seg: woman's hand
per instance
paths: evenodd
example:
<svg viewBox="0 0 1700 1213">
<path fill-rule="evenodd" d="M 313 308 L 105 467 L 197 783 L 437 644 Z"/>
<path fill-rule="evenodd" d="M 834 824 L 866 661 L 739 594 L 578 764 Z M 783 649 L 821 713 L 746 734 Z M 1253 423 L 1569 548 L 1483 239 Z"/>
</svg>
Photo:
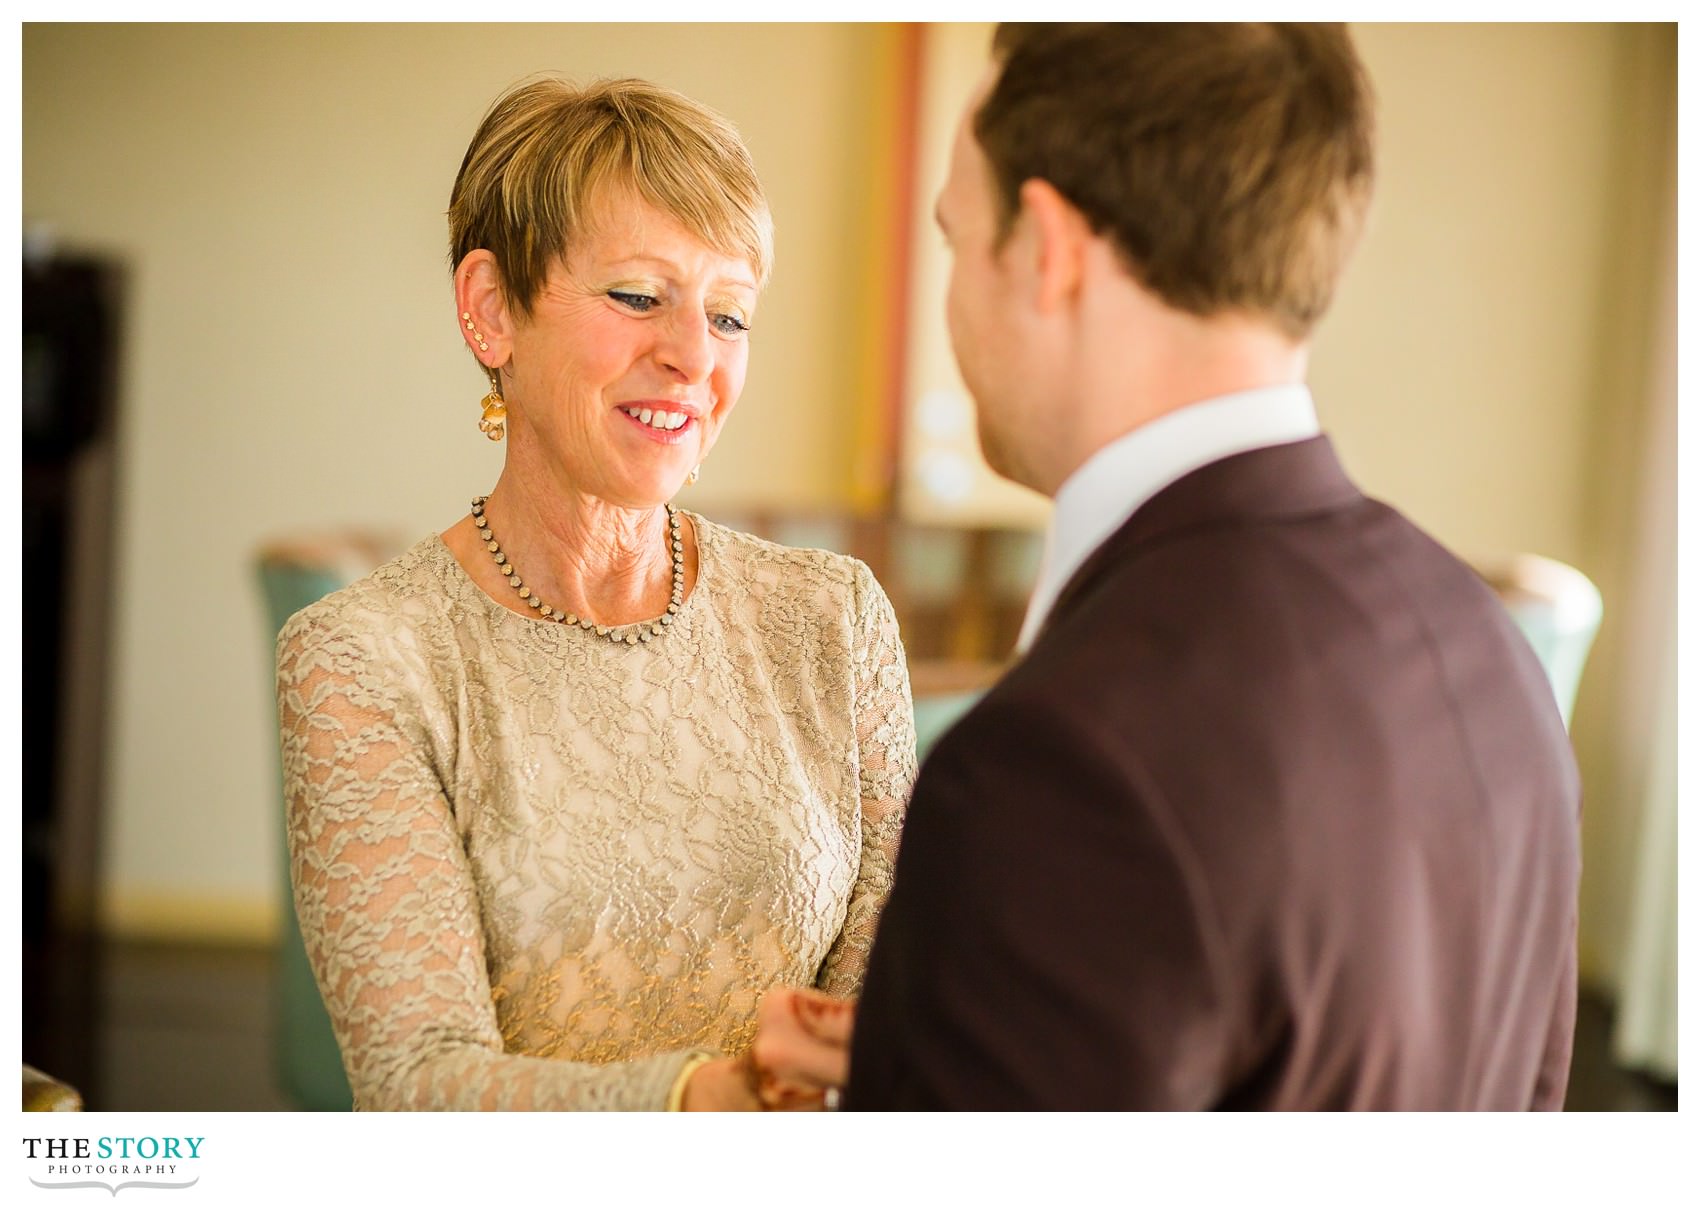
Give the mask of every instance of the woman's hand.
<svg viewBox="0 0 1700 1213">
<path fill-rule="evenodd" d="M 757 1096 L 755 1073 L 750 1061 L 750 1052 L 734 1057 L 715 1059 L 698 1066 L 688 1079 L 681 1104 L 682 1110 L 687 1112 L 710 1111 L 760 1111 L 765 1109 Z"/>
<path fill-rule="evenodd" d="M 838 1094 L 848 1079 L 850 1040 L 854 1023 L 855 1003 L 833 998 L 811 989 L 777 988 L 765 994 L 757 1011 L 757 1033 L 748 1053 L 754 1072 L 756 1093 L 766 1110 L 817 1110 L 836 1105 Z"/>
<path fill-rule="evenodd" d="M 688 1079 L 681 1105 L 684 1111 L 817 1111 L 836 1102 L 837 1093 L 848 1079 L 849 1044 L 854 1022 L 855 1003 L 830 997 L 812 989 L 778 988 L 765 994 L 758 1008 L 756 1035 L 749 1049 L 738 1057 L 717 1059 L 700 1065 Z"/>
</svg>

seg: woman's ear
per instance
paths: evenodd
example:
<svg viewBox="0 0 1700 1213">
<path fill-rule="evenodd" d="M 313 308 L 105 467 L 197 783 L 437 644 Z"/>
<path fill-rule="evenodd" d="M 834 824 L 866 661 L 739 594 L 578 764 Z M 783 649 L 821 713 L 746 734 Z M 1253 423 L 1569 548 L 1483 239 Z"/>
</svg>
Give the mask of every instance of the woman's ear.
<svg viewBox="0 0 1700 1213">
<path fill-rule="evenodd" d="M 1018 196 L 1020 208 L 1018 223 L 1025 227 L 1036 288 L 1035 305 L 1040 312 L 1053 311 L 1078 295 L 1083 286 L 1089 244 L 1093 237 L 1092 229 L 1081 213 L 1047 181 L 1033 177 L 1022 184 Z"/>
<path fill-rule="evenodd" d="M 455 269 L 454 290 L 461 335 L 477 359 L 487 367 L 494 368 L 505 366 L 511 358 L 513 329 L 494 254 L 484 249 L 475 249 L 466 255 Z"/>
</svg>

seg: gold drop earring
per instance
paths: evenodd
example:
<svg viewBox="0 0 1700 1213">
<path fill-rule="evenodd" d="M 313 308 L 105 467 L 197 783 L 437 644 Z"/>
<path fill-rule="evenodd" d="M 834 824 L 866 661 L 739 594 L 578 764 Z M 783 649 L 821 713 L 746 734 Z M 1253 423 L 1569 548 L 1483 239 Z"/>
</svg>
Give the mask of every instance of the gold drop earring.
<svg viewBox="0 0 1700 1213">
<path fill-rule="evenodd" d="M 506 413 L 505 402 L 501 394 L 499 374 L 495 368 L 487 368 L 491 381 L 491 390 L 481 400 L 482 414 L 478 428 L 492 441 L 501 441 L 505 434 L 505 421 Z"/>
</svg>

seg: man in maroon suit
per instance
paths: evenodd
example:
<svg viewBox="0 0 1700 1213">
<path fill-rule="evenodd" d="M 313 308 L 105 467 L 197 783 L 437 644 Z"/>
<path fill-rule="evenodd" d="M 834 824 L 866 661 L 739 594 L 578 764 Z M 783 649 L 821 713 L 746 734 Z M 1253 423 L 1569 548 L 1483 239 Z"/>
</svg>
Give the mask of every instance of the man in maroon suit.
<svg viewBox="0 0 1700 1213">
<path fill-rule="evenodd" d="M 915 787 L 895 877 L 855 1019 L 844 1104 L 855 1109 L 1156 1109 L 1559 1108 L 1564 1093 L 1574 1014 L 1579 785 L 1566 734 L 1540 666 L 1484 583 L 1405 518 L 1356 489 L 1321 432 L 1304 382 L 1309 342 L 1363 221 L 1372 179 L 1371 97 L 1345 30 L 1325 26 L 1049 26 L 1000 28 L 993 64 L 958 133 L 937 216 L 955 256 L 948 305 L 951 336 L 993 468 L 1057 500 L 1018 664 L 932 752 Z M 848 1036 L 849 1011 L 800 1019 L 827 1040 Z"/>
</svg>

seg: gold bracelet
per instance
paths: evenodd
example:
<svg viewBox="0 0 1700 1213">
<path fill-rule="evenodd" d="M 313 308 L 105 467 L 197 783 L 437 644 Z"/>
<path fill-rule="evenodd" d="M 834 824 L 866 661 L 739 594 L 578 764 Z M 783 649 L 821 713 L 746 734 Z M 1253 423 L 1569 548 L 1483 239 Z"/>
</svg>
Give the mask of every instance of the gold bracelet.
<svg viewBox="0 0 1700 1213">
<path fill-rule="evenodd" d="M 670 1090 L 666 1106 L 667 1112 L 679 1112 L 684 1110 L 683 1105 L 686 1088 L 690 1079 L 698 1069 L 714 1058 L 712 1054 L 702 1051 L 692 1051 L 687 1057 Z"/>
</svg>

